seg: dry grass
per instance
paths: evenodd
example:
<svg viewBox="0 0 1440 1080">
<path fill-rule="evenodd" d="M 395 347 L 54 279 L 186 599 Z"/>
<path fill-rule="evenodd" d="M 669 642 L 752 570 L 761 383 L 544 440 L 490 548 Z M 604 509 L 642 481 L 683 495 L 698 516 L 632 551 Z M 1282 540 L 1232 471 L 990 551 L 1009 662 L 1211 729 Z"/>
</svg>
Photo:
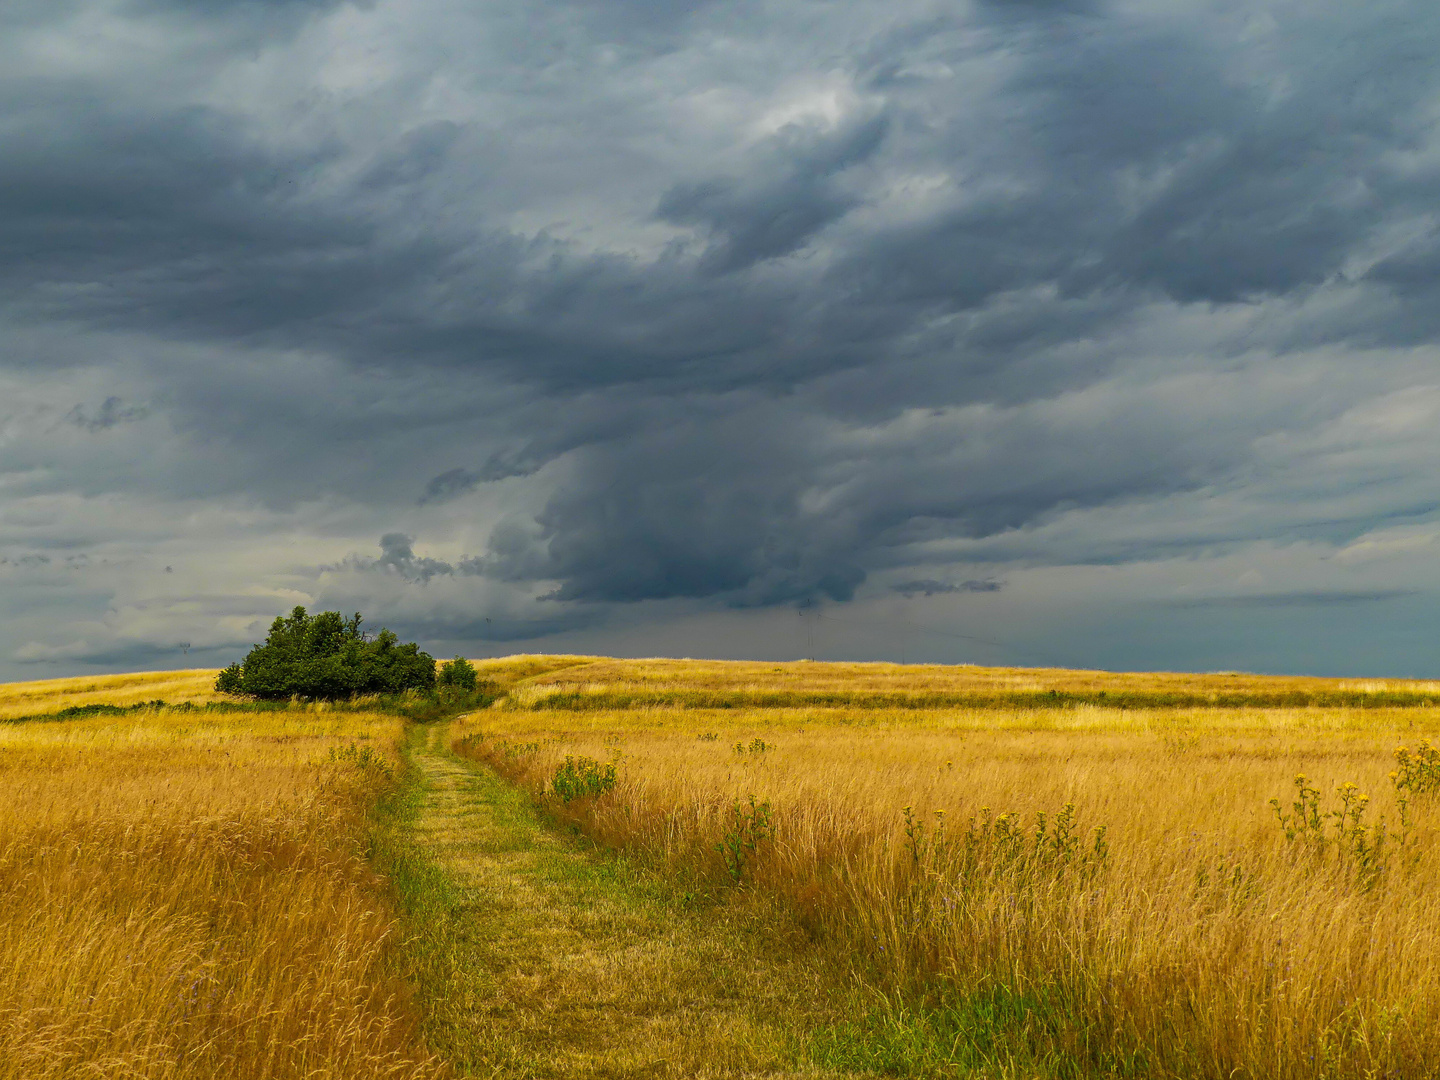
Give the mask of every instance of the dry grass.
<svg viewBox="0 0 1440 1080">
<path fill-rule="evenodd" d="M 404 987 L 388 973 L 387 938 L 394 925 L 380 886 L 364 859 L 365 812 L 390 779 L 382 761 L 393 755 L 401 724 L 394 716 L 313 708 L 261 714 L 209 714 L 147 709 L 124 716 L 0 726 L 0 1077 L 144 1077 L 148 1080 L 283 1077 L 431 1077 L 444 1072 L 421 1046 Z M 205 699 L 213 672 L 182 672 L 5 686 L 0 701 L 11 712 L 51 711 L 78 703 Z M 371 755 L 331 757 L 332 749 L 370 747 Z"/>
<path fill-rule="evenodd" d="M 1440 682 L 1411 680 L 1366 681 L 1242 674 L 1116 673 L 1098 671 L 877 663 L 776 663 L 653 659 L 645 660 L 564 657 L 547 671 L 542 657 L 524 657 L 527 667 L 536 671 L 515 686 L 508 704 L 513 707 L 570 709 L 659 707 L 722 708 L 845 706 L 929 708 L 970 705 L 991 708 L 1039 707 L 1082 703 L 1133 707 L 1300 706 L 1315 704 L 1359 707 L 1440 704 Z M 492 677 L 506 683 L 505 667 L 497 666 Z"/>
<path fill-rule="evenodd" d="M 512 687 L 530 680 L 548 676 L 574 668 L 609 663 L 609 658 L 578 655 L 518 654 L 507 657 L 472 661 L 481 677 Z"/>
<path fill-rule="evenodd" d="M 507 878 L 513 913 L 484 915 L 540 949 L 548 965 L 520 965 L 510 982 L 528 987 L 585 985 L 580 953 L 613 935 L 624 949 L 590 958 L 613 975 L 631 950 L 659 997 L 626 999 L 620 974 L 602 1004 L 645 1032 L 648 1013 L 682 992 L 663 977 L 678 957 L 701 958 L 693 985 L 724 988 L 725 926 L 774 916 L 858 980 L 933 1013 L 971 1017 L 913 1072 L 933 1075 L 950 1053 L 978 1075 L 1339 1078 L 1440 1076 L 1440 794 L 1411 797 L 1403 838 L 1392 772 L 1395 747 L 1440 737 L 1440 708 L 1396 706 L 1437 692 L 1437 684 L 869 665 L 751 664 L 531 656 L 476 663 L 510 695 L 454 727 L 460 751 L 524 785 L 560 819 L 669 873 L 683 891 L 722 900 L 725 916 L 685 940 L 657 914 L 587 907 L 557 868 L 545 905 Z M 260 714 L 147 708 L 117 716 L 0 724 L 0 1077 L 439 1077 L 445 1068 L 421 1047 L 414 1010 L 386 955 L 396 923 L 364 854 L 365 812 L 386 785 L 402 722 L 394 716 L 310 706 Z M 582 1060 L 627 1061 L 626 1069 L 703 1072 L 719 1059 L 655 1051 L 601 1023 L 592 1039 L 574 1016 L 574 1058 L 544 1049 L 547 1014 L 522 998 L 467 1003 L 492 1021 L 486 1046 L 515 1042 L 514 1061 L 539 1074 L 570 1075 Z M 179 672 L 0 687 L 0 719 L 51 714 L 74 705 L 207 702 L 212 672 Z M 1300 772 L 1333 812 L 1339 784 L 1354 782 L 1373 799 L 1342 842 L 1331 818 L 1289 840 L 1268 804 L 1290 813 Z M 614 789 L 562 803 L 553 795 L 556 770 L 568 756 L 618 765 Z M 683 1037 L 713 1045 L 723 1009 Z M 1354 707 L 1260 707 L 1298 695 Z M 458 832 L 444 841 L 459 865 L 474 856 Z M 1186 708 L 1137 707 L 1164 698 Z"/>
<path fill-rule="evenodd" d="M 411 758 L 429 780 L 416 826 L 421 848 L 437 861 L 451 887 L 423 915 L 431 964 L 421 965 L 431 1043 L 457 1063 L 467 1063 L 481 1075 L 582 1078 L 780 1078 L 800 1075 L 819 1080 L 835 1073 L 794 1069 L 794 1034 L 842 1014 L 845 1002 L 829 994 L 835 980 L 807 965 L 792 946 L 750 918 L 730 918 L 712 908 L 693 910 L 614 859 L 597 857 L 542 826 L 522 791 L 446 752 L 446 726 L 436 724 L 412 733 Z"/>
<path fill-rule="evenodd" d="M 462 753 L 490 762 L 602 842 L 634 851 L 695 887 L 782 906 L 825 947 L 852 958 L 859 977 L 931 1002 L 984 999 L 1020 1003 L 1015 1047 L 1056 1064 L 1053 1071 L 1187 1077 L 1420 1077 L 1440 1074 L 1440 811 L 1433 795 L 1411 799 L 1409 833 L 1401 842 L 1392 771 L 1396 746 L 1440 735 L 1440 710 L 1425 708 L 1284 709 L 904 708 L 546 710 L 535 700 L 525 709 L 486 709 L 457 729 Z M 615 661 L 531 678 L 527 686 L 582 686 L 603 699 L 615 684 L 683 696 L 718 685 L 770 691 L 772 684 L 906 693 L 951 681 L 1041 688 L 1147 679 L 1203 695 L 1248 676 L 1134 676 L 925 668 L 914 673 L 888 665 L 742 665 Z M 1327 817 L 1322 841 L 1287 840 L 1267 802 L 1277 796 L 1288 814 L 1300 772 L 1322 792 L 1324 813 L 1338 808 L 1337 785 L 1353 781 L 1374 800 L 1360 820 L 1370 830 L 1340 843 Z M 548 793 L 556 768 L 567 755 L 619 762 L 619 783 L 607 794 L 562 804 Z M 1073 805 L 1075 844 L 1055 839 L 1056 816 Z M 1005 811 L 1019 815 L 1013 846 L 992 822 Z M 1372 850 L 1382 814 L 1389 847 Z M 1034 841 L 1041 812 L 1049 815 L 1040 845 Z"/>
<path fill-rule="evenodd" d="M 57 712 L 64 708 L 100 704 L 126 706 L 160 699 L 169 704 L 193 703 L 200 704 L 216 700 L 220 696 L 214 693 L 215 670 L 195 669 L 174 671 L 71 678 L 0 684 L 0 720 Z"/>
</svg>

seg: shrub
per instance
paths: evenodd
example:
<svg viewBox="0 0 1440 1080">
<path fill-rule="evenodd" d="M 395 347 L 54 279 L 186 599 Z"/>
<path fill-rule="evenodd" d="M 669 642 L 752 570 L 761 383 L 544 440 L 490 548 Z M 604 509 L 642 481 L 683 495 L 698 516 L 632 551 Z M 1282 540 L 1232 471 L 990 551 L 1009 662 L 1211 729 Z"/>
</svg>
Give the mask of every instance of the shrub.
<svg viewBox="0 0 1440 1080">
<path fill-rule="evenodd" d="M 412 689 L 430 691 L 435 685 L 435 660 L 413 643 L 399 643 L 397 635 L 382 628 L 373 639 L 359 629 L 363 618 L 357 613 L 348 620 L 335 611 L 309 616 L 304 607 L 296 607 L 288 618 L 277 616 L 264 643 L 253 648 L 243 661 L 224 669 L 216 679 L 217 692 L 246 694 L 265 699 L 283 699 L 297 696 L 326 699 L 344 698 L 359 693 L 397 693 Z"/>
<path fill-rule="evenodd" d="M 578 798 L 599 796 L 614 788 L 617 780 L 617 767 L 615 763 L 602 764 L 594 759 L 582 756 L 578 757 L 567 756 L 562 764 L 556 767 L 552 779 L 553 793 L 565 804 Z"/>
<path fill-rule="evenodd" d="M 218 693 L 237 694 L 242 693 L 243 674 L 241 665 L 237 662 L 230 665 L 221 671 L 217 677 L 215 688 Z"/>
<path fill-rule="evenodd" d="M 457 656 L 439 671 L 437 682 L 439 686 L 467 691 L 475 691 L 477 684 L 477 671 L 467 659 Z"/>
<path fill-rule="evenodd" d="M 775 832 L 770 801 L 757 802 L 754 795 L 750 795 L 748 809 L 737 800 L 733 803 L 730 822 L 719 843 L 714 845 L 714 850 L 720 853 L 732 883 L 739 885 L 745 874 L 746 868 L 765 841 L 773 841 Z"/>
</svg>

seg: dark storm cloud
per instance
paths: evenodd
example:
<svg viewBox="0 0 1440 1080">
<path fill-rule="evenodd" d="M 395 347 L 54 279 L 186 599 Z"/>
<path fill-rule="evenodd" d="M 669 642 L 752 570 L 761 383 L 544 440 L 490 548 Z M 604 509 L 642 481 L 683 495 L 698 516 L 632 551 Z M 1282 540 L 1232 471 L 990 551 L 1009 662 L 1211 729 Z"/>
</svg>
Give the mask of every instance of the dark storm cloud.
<svg viewBox="0 0 1440 1080">
<path fill-rule="evenodd" d="M 448 501 L 475 490 L 479 485 L 505 479 L 530 475 L 542 467 L 549 458 L 539 456 L 539 446 L 532 445 L 521 449 L 496 451 L 476 472 L 458 467 L 437 475 L 428 482 L 419 500 L 420 505 Z"/>
<path fill-rule="evenodd" d="M 457 467 L 435 476 L 427 483 L 419 501 L 420 506 L 429 503 L 447 501 L 474 490 L 482 481 L 481 475 Z"/>
<path fill-rule="evenodd" d="M 330 569 L 345 569 L 393 574 L 408 582 L 426 584 L 434 577 L 454 575 L 457 571 L 455 566 L 443 560 L 416 555 L 413 549 L 414 538 L 401 533 L 387 533 L 380 538 L 380 555 L 374 558 L 356 555 L 349 556 L 345 561 Z"/>
<path fill-rule="evenodd" d="M 395 571 L 408 579 L 425 582 L 435 575 L 453 573 L 453 567 L 443 561 L 416 556 L 412 548 L 413 538 L 399 533 L 392 533 L 382 536 L 380 543 L 381 555 L 375 562 L 375 566 Z"/>
<path fill-rule="evenodd" d="M 65 416 L 65 420 L 75 426 L 92 433 L 107 430 L 119 424 L 135 422 L 149 416 L 149 410 L 143 406 L 126 406 L 118 396 L 111 396 L 106 398 L 98 409 L 91 412 L 82 404 L 78 404 Z"/>
<path fill-rule="evenodd" d="M 977 312 L 1002 292 L 1047 286 L 1088 301 L 1114 319 L 1106 291 L 1158 289 L 1180 301 L 1230 302 L 1322 283 L 1384 213 L 1428 195 L 1429 187 L 1382 174 L 1379 151 L 1404 144 L 1419 85 L 1386 71 L 1356 90 L 1361 64 L 1333 59 L 1284 72 L 1297 83 L 1284 103 L 1266 108 L 1264 86 L 1237 86 L 1221 47 L 1182 30 L 1060 23 L 1035 40 L 1002 93 L 946 115 L 927 86 L 895 93 L 885 113 L 845 120 L 829 131 L 816 121 L 790 123 L 748 150 L 741 171 L 670 183 L 657 200 L 661 220 L 698 229 L 706 241 L 693 255 L 648 265 L 608 254 L 583 255 L 543 235 L 522 242 L 478 221 L 468 230 L 426 231 L 378 195 L 423 185 L 463 153 L 464 125 L 446 120 L 383 137 L 356 183 L 337 186 L 325 178 L 348 149 L 338 141 L 299 153 L 262 146 L 222 112 L 190 108 L 137 117 L 68 98 L 28 111 L 0 168 L 0 196 L 12 210 L 0 241 L 37 304 L 172 333 L 240 335 L 288 345 L 322 346 L 371 363 L 401 357 L 493 369 L 510 378 L 541 379 L 556 389 L 661 379 L 698 388 L 754 379 L 789 381 L 892 357 L 923 320 L 947 312 Z M 839 236 L 831 263 L 778 282 L 716 284 L 711 279 L 794 253 L 874 198 L 846 173 L 881 160 L 994 177 L 993 190 L 918 223 Z M 943 27 L 911 47 L 956 60 Z M 99 293 L 54 295 L 63 281 L 105 282 Z M 1123 204 L 1126 187 L 1155 187 L 1138 211 Z M 993 337 L 988 342 L 1012 358 L 1027 336 Z M 1032 336 L 1048 323 L 1041 310 L 1020 321 Z M 973 129 L 1002 119 L 1007 138 Z M 1411 56 L 1415 44 L 1381 41 Z"/>
<path fill-rule="evenodd" d="M 365 250 L 373 232 L 344 213 L 308 205 L 296 190 L 325 157 L 323 152 L 277 158 L 248 143 L 235 120 L 209 109 L 186 109 L 152 117 L 114 112 L 103 103 L 63 100 L 27 112 L 7 140 L 7 152 L 0 160 L 0 255 L 0 275 L 15 303 L 40 315 L 77 317 L 103 324 L 144 327 L 169 335 L 292 335 L 294 327 L 370 296 L 385 282 Z"/>
<path fill-rule="evenodd" d="M 603 612 L 581 608 L 560 615 L 522 618 L 498 615 L 490 618 L 457 616 L 453 618 L 434 617 L 392 619 L 390 628 L 403 636 L 422 640 L 461 643 L 520 643 L 551 635 L 599 626 L 604 622 Z"/>
<path fill-rule="evenodd" d="M 174 332 L 265 335 L 283 343 L 323 345 L 362 358 L 418 356 L 583 384 L 678 376 L 700 386 L 765 365 L 801 378 L 827 368 L 884 359 L 926 309 L 973 311 L 1001 292 L 1050 284 L 1079 297 L 1105 290 L 1157 288 L 1180 301 L 1229 302 L 1324 282 L 1379 219 L 1431 195 L 1433 179 L 1387 175 L 1379 162 L 1386 148 L 1404 148 L 1426 78 L 1414 66 L 1437 21 L 1424 17 L 1365 56 L 1278 57 L 1292 86 L 1284 102 L 1267 106 L 1267 86 L 1237 84 L 1222 46 L 1178 29 L 1060 20 L 1044 35 L 1023 38 L 1028 52 L 1001 93 L 944 114 L 926 87 L 896 93 L 886 113 L 825 126 L 813 121 L 789 124 L 748 150 L 740 172 L 672 182 L 657 200 L 661 220 L 699 228 L 706 242 L 692 257 L 648 265 L 609 255 L 581 255 L 541 236 L 522 242 L 489 228 L 416 233 L 400 209 L 367 201 L 366 193 L 402 191 L 439 174 L 465 139 L 453 120 L 402 130 L 381 140 L 356 183 L 320 184 L 348 149 L 339 140 L 298 153 L 263 146 L 230 117 L 213 108 L 130 114 L 68 95 L 26 110 L 8 142 L 0 185 L 8 226 L 0 236 L 14 283 L 38 283 L 36 302 L 61 303 L 48 289 L 69 281 L 105 282 L 102 295 L 64 295 L 70 309 Z M 841 237 L 834 264 L 764 290 L 715 286 L 707 279 L 793 253 L 874 197 L 859 183 L 844 185 L 844 173 L 876 160 L 895 126 L 908 128 L 887 160 L 995 177 L 994 191 L 914 225 Z M 911 46 L 955 61 L 945 27 Z M 1153 187 L 1138 210 L 1124 205 L 1125 187 Z M 847 346 L 858 332 L 874 351 L 862 358 Z M 1006 135 L 973 131 L 1003 116 Z"/>
<path fill-rule="evenodd" d="M 1215 437 L 1218 419 L 1211 411 L 1194 411 L 1182 388 L 1166 394 L 1131 394 L 1094 402 L 1076 400 L 1005 410 L 989 408 L 904 414 L 881 427 L 856 430 L 784 402 L 737 400 L 708 412 L 691 407 L 682 420 L 654 421 L 631 437 L 575 452 L 544 509 L 529 520 L 511 519 L 494 533 L 486 572 L 507 580 L 559 580 L 556 599 L 602 601 L 718 596 L 739 605 L 779 603 L 820 596 L 844 601 L 877 567 L 909 563 L 916 547 L 958 537 L 981 537 L 1025 527 L 1067 506 L 1096 506 L 1193 489 L 1224 475 L 1247 451 Z M 1224 423 L 1242 423 L 1245 407 Z"/>
<path fill-rule="evenodd" d="M 788 125 L 759 148 L 747 179 L 724 177 L 676 185 L 664 194 L 657 210 L 658 217 L 671 223 L 703 226 L 711 240 L 697 264 L 703 275 L 731 273 L 752 266 L 758 262 L 790 254 L 805 245 L 815 234 L 857 206 L 861 199 L 837 186 L 836 179 L 845 170 L 870 158 L 878 149 L 888 126 L 885 117 L 874 117 L 829 132 Z"/>
<path fill-rule="evenodd" d="M 1254 5 L 1145 9 L 1078 0 L 986 0 L 939 16 L 922 5 L 532 4 L 524 13 L 417 2 L 134 4 L 111 14 L 155 44 L 155 60 L 102 49 L 63 22 L 93 9 L 23 5 L 0 44 L 0 369 L 38 385 L 58 371 L 92 382 L 35 390 L 38 404 L 0 420 L 15 449 L 10 489 L 49 501 L 25 517 L 58 534 L 86 534 L 57 507 L 67 494 L 293 514 L 317 552 L 289 575 L 352 571 L 359 581 L 419 590 L 442 577 L 448 587 L 506 587 L 550 607 L 704 600 L 719 608 L 998 590 L 963 562 L 1061 566 L 1210 556 L 1242 544 L 1317 538 L 1336 547 L 1398 518 L 1430 519 L 1422 469 L 1433 379 L 1440 244 L 1431 218 L 1440 180 L 1434 102 L 1440 13 L 1414 5 Z M 460 615 L 435 615 L 434 635 L 506 635 L 574 627 L 580 615 L 508 620 L 482 633 Z M 382 533 L 380 553 L 334 561 Z"/>
<path fill-rule="evenodd" d="M 928 597 L 939 595 L 961 593 L 980 593 L 999 592 L 1003 587 L 1003 582 L 987 579 L 974 579 L 957 582 L 945 582 L 933 579 L 920 579 L 898 583 L 891 586 L 891 590 L 904 596 L 911 597 L 918 595 Z"/>
</svg>

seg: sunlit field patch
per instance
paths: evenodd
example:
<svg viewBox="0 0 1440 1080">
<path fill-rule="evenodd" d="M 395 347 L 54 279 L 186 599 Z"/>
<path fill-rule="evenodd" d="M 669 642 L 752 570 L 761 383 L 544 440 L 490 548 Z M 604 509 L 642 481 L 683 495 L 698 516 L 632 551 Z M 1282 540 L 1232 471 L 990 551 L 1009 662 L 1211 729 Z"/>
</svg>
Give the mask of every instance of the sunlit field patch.
<svg viewBox="0 0 1440 1080">
<path fill-rule="evenodd" d="M 0 1077 L 144 1076 L 147 1080 L 230 1077 L 431 1077 L 444 1073 L 419 1044 L 405 989 L 385 959 L 394 923 L 384 891 L 365 859 L 365 814 L 390 784 L 401 721 L 393 716 L 312 706 L 265 713 L 219 713 L 161 708 L 67 720 L 0 724 Z M 82 705 L 152 700 L 205 701 L 215 672 L 185 672 L 6 686 L 0 702 L 13 713 L 29 714 Z"/>
<path fill-rule="evenodd" d="M 928 709 L 954 707 L 1019 709 L 1079 705 L 1120 708 L 1253 707 L 1268 708 L 1321 706 L 1355 708 L 1440 705 L 1440 683 L 1412 681 L 1361 682 L 1307 677 L 1272 677 L 1229 672 L 1206 675 L 1182 673 L 1119 673 L 1057 669 L 982 668 L 969 665 L 899 665 L 887 663 L 770 663 L 655 659 L 634 661 L 568 657 L 563 668 L 539 673 L 513 688 L 508 706 L 535 709 L 735 708 L 836 707 Z"/>
<path fill-rule="evenodd" d="M 455 726 L 456 748 L 527 787 L 557 819 L 607 845 L 635 853 L 699 897 L 769 908 L 852 965 L 855 977 L 956 1039 L 956 1062 L 1015 1064 L 1056 1076 L 1414 1077 L 1440 1075 L 1440 792 L 1411 776 L 1423 744 L 1440 742 L 1440 710 L 1423 703 L 1435 684 L 1284 680 L 1242 675 L 1180 676 L 845 665 L 596 661 L 528 679 L 523 690 Z M 1109 695 L 1180 695 L 1185 707 L 1110 707 L 1097 702 Z M 986 708 L 916 702 L 918 696 L 977 692 L 986 695 Z M 1296 693 L 1346 706 L 1267 707 Z M 840 701 L 850 687 L 861 705 L 814 703 Z"/>
<path fill-rule="evenodd" d="M 761 664 L 530 656 L 477 664 L 500 696 L 447 728 L 456 751 L 522 786 L 565 834 L 581 833 L 662 878 L 687 915 L 719 926 L 759 925 L 812 968 L 851 1020 L 793 1023 L 794 1055 L 826 1073 L 1048 1077 L 1418 1077 L 1440 1075 L 1440 749 L 1440 708 L 1427 704 L 1436 684 L 875 665 Z M 0 1077 L 432 1077 L 448 1072 L 423 1046 L 415 993 L 434 1008 L 444 981 L 406 986 L 396 937 L 425 935 L 422 921 L 397 921 L 388 885 L 367 860 L 371 809 L 394 788 L 403 720 L 372 701 L 339 705 L 216 701 L 207 671 L 13 685 L 0 695 L 0 952 Z"/>
<path fill-rule="evenodd" d="M 219 697 L 214 691 L 215 672 L 211 670 L 182 670 L 178 671 L 80 677 L 5 684 L 0 684 L 0 720 L 51 713 L 93 705 L 129 706 L 159 699 L 171 704 L 212 702 Z"/>
</svg>

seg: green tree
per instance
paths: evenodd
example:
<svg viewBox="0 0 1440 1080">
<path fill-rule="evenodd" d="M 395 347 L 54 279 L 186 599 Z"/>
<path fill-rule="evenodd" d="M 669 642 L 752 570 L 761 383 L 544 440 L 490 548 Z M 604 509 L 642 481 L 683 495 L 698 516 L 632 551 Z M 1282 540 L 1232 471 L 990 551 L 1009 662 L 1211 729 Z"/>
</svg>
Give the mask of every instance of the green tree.
<svg viewBox="0 0 1440 1080">
<path fill-rule="evenodd" d="M 457 655 L 440 670 L 437 679 L 438 685 L 444 688 L 453 688 L 465 691 L 474 691 L 477 686 L 477 671 L 469 661 Z"/>
<path fill-rule="evenodd" d="M 359 613 L 346 620 L 339 612 L 323 612 L 310 617 L 304 607 L 297 606 L 288 617 L 276 617 L 265 642 L 254 647 L 244 660 L 223 670 L 216 679 L 216 691 L 245 694 L 266 699 L 283 699 L 295 696 L 323 699 L 343 698 L 359 693 L 395 693 L 413 689 L 428 691 L 435 686 L 435 660 L 413 643 L 400 643 L 396 634 L 383 629 L 372 639 L 359 629 L 363 620 Z"/>
</svg>

